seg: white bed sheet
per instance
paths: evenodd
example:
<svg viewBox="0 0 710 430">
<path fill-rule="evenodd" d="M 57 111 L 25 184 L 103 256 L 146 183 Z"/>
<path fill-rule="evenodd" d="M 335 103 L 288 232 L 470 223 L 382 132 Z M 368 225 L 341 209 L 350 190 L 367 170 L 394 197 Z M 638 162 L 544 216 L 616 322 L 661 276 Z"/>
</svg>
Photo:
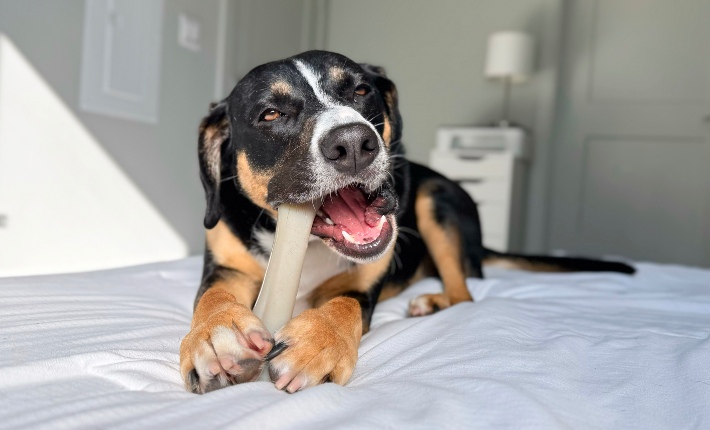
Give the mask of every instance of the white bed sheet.
<svg viewBox="0 0 710 430">
<path fill-rule="evenodd" d="M 710 428 L 710 271 L 683 267 L 641 264 L 635 277 L 612 274 L 536 274 L 491 269 L 486 280 L 469 280 L 469 287 L 478 302 L 459 305 L 429 317 L 404 319 L 408 298 L 440 288 L 435 280 L 425 280 L 399 296 L 378 305 L 371 332 L 363 338 L 358 365 L 350 383 L 345 388 L 330 383 L 288 396 L 264 382 L 243 384 L 200 396 L 184 392 L 178 370 L 178 345 L 190 325 L 191 309 L 202 265 L 198 257 L 181 261 L 85 274 L 0 279 L 0 428 L 203 428 L 226 427 L 260 428 L 644 428 Z"/>
</svg>

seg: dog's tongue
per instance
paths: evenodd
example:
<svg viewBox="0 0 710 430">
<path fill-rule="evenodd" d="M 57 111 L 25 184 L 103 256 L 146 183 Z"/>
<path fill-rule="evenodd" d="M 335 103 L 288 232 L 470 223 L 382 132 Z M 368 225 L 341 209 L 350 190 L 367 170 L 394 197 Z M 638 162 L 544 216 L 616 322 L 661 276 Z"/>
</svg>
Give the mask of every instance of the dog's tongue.
<svg viewBox="0 0 710 430">
<path fill-rule="evenodd" d="M 358 244 L 370 243 L 379 237 L 385 218 L 379 215 L 374 214 L 372 210 L 368 210 L 369 205 L 362 191 L 356 187 L 349 187 L 339 190 L 337 194 L 327 197 L 320 209 L 335 225 L 329 225 L 332 234 L 328 235 L 339 241 L 344 240 Z"/>
</svg>

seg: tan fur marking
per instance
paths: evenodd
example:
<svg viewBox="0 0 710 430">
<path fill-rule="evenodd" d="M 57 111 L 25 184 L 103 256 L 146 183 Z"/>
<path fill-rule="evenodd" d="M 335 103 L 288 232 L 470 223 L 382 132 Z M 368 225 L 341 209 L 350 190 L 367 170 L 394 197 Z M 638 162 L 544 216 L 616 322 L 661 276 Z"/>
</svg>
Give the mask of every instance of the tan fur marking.
<svg viewBox="0 0 710 430">
<path fill-rule="evenodd" d="M 216 184 L 219 184 L 221 174 L 220 157 L 221 145 L 227 138 L 229 133 L 225 132 L 229 125 L 226 117 L 218 125 L 206 127 L 203 122 L 200 126 L 200 132 L 202 136 L 200 143 L 200 150 L 206 160 L 209 172 Z"/>
<path fill-rule="evenodd" d="M 342 80 L 345 76 L 345 70 L 340 67 L 334 66 L 336 67 L 331 67 L 328 72 L 331 79 L 334 80 Z"/>
<path fill-rule="evenodd" d="M 258 296 L 261 286 L 261 282 L 256 280 L 251 279 L 241 274 L 235 274 L 232 278 L 215 281 L 210 287 L 209 290 L 221 290 L 233 295 L 237 302 L 245 306 L 250 309 L 252 308 Z M 200 303 L 203 302 L 201 298 Z"/>
<path fill-rule="evenodd" d="M 216 360 L 214 353 L 219 354 L 214 343 L 211 339 L 218 329 L 245 339 L 256 331 L 263 340 L 272 338 L 257 317 L 253 315 L 251 309 L 258 295 L 265 270 L 248 251 L 244 244 L 235 236 L 224 222 L 220 220 L 215 227 L 206 231 L 207 247 L 216 264 L 235 271 L 224 270 L 221 278 L 213 282 L 200 299 L 194 312 L 190 331 L 181 342 L 180 351 L 180 368 L 185 384 L 189 383 L 188 374 L 201 362 Z M 271 342 L 259 350 L 244 349 L 242 354 L 230 359 L 260 359 L 271 350 Z M 232 370 L 230 375 L 250 379 L 258 374 L 258 367 L 253 369 Z M 206 382 L 203 378 L 200 389 L 204 390 Z M 211 345 L 211 349 L 204 346 Z"/>
<path fill-rule="evenodd" d="M 270 363 L 274 369 L 284 369 L 284 374 L 305 379 L 307 386 L 319 384 L 327 375 L 334 383 L 343 385 L 350 379 L 358 357 L 358 349 L 362 335 L 361 312 L 359 304 L 355 299 L 344 297 L 336 297 L 317 309 L 309 309 L 287 323 L 276 336 L 276 341 L 285 341 L 290 347 Z"/>
<path fill-rule="evenodd" d="M 434 219 L 434 201 L 427 189 L 424 188 L 418 192 L 415 203 L 415 207 L 418 229 L 444 284 L 444 292 L 452 305 L 464 301 L 472 301 L 471 296 L 467 289 L 464 269 L 460 252 L 461 246 L 459 234 L 456 229 L 446 229 Z"/>
<path fill-rule="evenodd" d="M 207 245 L 216 263 L 221 266 L 239 271 L 246 276 L 250 280 L 260 283 L 264 276 L 265 272 L 264 268 L 249 252 L 244 244 L 231 231 L 224 221 L 220 220 L 212 229 L 206 231 Z"/>
<path fill-rule="evenodd" d="M 392 133 L 392 128 L 388 117 L 385 115 L 384 121 L 384 125 L 382 137 L 386 147 L 390 149 Z"/>
<path fill-rule="evenodd" d="M 505 269 L 522 270 L 537 272 L 565 272 L 565 270 L 558 266 L 541 263 L 534 263 L 523 259 L 511 257 L 502 258 L 500 257 L 491 257 L 483 259 L 483 266 L 496 267 Z"/>
<path fill-rule="evenodd" d="M 393 247 L 388 250 L 384 256 L 375 262 L 364 264 L 359 264 L 348 270 L 332 277 L 319 286 L 311 293 L 310 300 L 312 306 L 317 308 L 333 299 L 350 292 L 367 292 L 379 280 L 389 268 L 390 262 L 394 251 Z M 361 332 L 366 334 L 369 330 L 369 325 L 361 325 Z"/>
<path fill-rule="evenodd" d="M 268 183 L 273 175 L 269 173 L 258 173 L 253 170 L 247 159 L 243 152 L 238 154 L 237 161 L 237 172 L 239 183 L 244 190 L 251 201 L 267 211 L 273 216 L 276 217 L 276 211 L 267 203 L 268 187 Z"/>
<path fill-rule="evenodd" d="M 391 248 L 383 257 L 374 262 L 365 264 L 358 264 L 351 269 L 334 276 L 326 281 L 315 289 L 312 293 L 310 299 L 313 306 L 318 307 L 332 298 L 354 291 L 361 292 L 365 292 L 375 284 L 389 268 L 391 257 L 392 259 L 393 248 Z"/>
<path fill-rule="evenodd" d="M 393 297 L 397 295 L 410 286 L 423 279 L 434 275 L 431 259 L 430 257 L 426 257 L 421 263 L 410 279 L 403 283 L 389 283 L 384 286 L 378 299 L 378 303 Z"/>
<path fill-rule="evenodd" d="M 387 283 L 383 288 L 378 298 L 378 303 L 386 300 L 396 296 L 404 290 L 409 284 L 403 284 Z"/>
<path fill-rule="evenodd" d="M 390 108 L 391 111 L 394 111 L 396 106 L 397 92 L 396 88 L 393 87 L 391 91 L 384 94 L 385 101 Z"/>
<path fill-rule="evenodd" d="M 278 94 L 283 95 L 287 95 L 291 93 L 292 89 L 291 85 L 287 82 L 282 80 L 280 80 L 271 84 L 270 88 L 272 92 Z"/>
</svg>

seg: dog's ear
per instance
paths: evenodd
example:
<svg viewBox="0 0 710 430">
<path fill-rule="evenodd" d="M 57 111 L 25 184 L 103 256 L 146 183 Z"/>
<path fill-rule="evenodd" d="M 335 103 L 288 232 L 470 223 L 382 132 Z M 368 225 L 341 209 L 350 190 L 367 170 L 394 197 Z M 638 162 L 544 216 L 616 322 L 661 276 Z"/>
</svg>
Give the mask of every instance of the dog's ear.
<svg viewBox="0 0 710 430">
<path fill-rule="evenodd" d="M 364 70 L 372 84 L 374 85 L 381 97 L 386 110 L 386 114 L 391 124 L 392 129 L 391 142 L 399 143 L 401 138 L 402 126 L 402 121 L 398 106 L 398 96 L 397 89 L 394 83 L 387 77 L 385 69 L 383 67 L 366 64 L 360 64 L 361 68 Z"/>
<path fill-rule="evenodd" d="M 222 207 L 220 200 L 220 185 L 223 170 L 229 171 L 229 167 L 224 164 L 229 163 L 227 150 L 231 135 L 227 104 L 224 102 L 210 105 L 210 112 L 201 122 L 199 129 L 198 152 L 199 156 L 200 176 L 205 191 L 206 201 L 206 210 L 204 220 L 205 228 L 210 229 L 214 227 L 221 217 Z"/>
</svg>

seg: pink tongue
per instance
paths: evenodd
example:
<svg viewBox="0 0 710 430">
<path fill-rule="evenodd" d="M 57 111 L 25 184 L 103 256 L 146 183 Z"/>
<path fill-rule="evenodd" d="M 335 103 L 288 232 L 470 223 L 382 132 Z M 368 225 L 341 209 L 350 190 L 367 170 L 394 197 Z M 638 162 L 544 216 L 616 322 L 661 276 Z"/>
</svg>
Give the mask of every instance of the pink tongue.
<svg viewBox="0 0 710 430">
<path fill-rule="evenodd" d="M 365 221 L 365 215 L 368 204 L 362 191 L 354 187 L 350 187 L 339 190 L 338 195 L 331 198 L 326 198 L 321 208 L 330 218 L 335 224 L 344 227 L 347 232 L 352 235 L 356 242 L 361 243 L 371 242 L 379 236 L 381 229 L 376 226 L 370 226 Z"/>
</svg>

